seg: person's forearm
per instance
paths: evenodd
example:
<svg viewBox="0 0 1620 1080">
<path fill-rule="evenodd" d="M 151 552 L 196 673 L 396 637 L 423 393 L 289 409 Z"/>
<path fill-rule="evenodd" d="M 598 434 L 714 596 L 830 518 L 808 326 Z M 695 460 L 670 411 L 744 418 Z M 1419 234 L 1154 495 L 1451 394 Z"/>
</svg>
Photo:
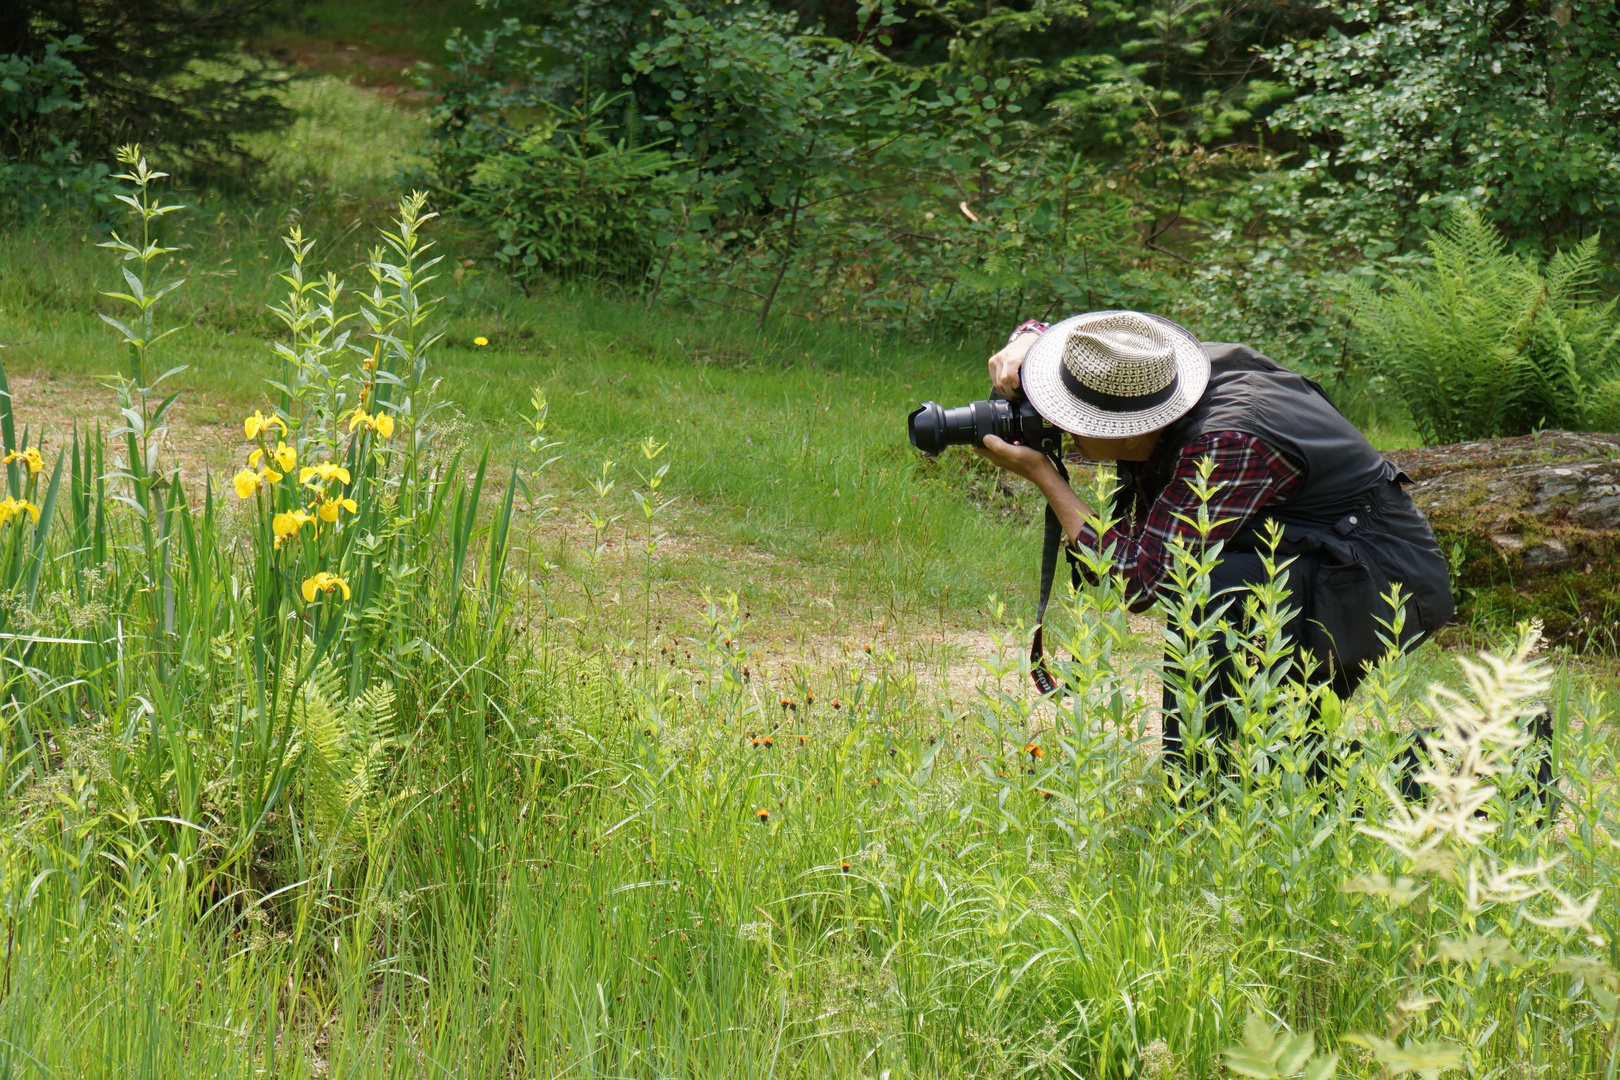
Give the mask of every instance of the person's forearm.
<svg viewBox="0 0 1620 1080">
<path fill-rule="evenodd" d="M 1030 477 L 1042 493 L 1055 513 L 1071 545 L 1077 543 L 1083 521 L 1092 512 L 1051 464 L 1047 463 L 1046 467 Z"/>
</svg>

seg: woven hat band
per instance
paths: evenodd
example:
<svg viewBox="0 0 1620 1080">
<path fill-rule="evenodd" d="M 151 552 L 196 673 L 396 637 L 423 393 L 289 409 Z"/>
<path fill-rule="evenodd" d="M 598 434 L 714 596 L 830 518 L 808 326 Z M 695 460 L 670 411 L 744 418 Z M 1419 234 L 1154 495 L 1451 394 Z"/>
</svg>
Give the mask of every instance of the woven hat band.
<svg viewBox="0 0 1620 1080">
<path fill-rule="evenodd" d="M 1098 390 L 1086 385 L 1076 378 L 1066 365 L 1059 363 L 1057 370 L 1063 385 L 1071 394 L 1097 408 L 1112 412 L 1136 412 L 1148 409 L 1168 401 L 1176 392 L 1180 377 L 1179 371 L 1172 371 L 1170 381 L 1158 390 L 1139 395 L 1117 395 Z"/>
</svg>

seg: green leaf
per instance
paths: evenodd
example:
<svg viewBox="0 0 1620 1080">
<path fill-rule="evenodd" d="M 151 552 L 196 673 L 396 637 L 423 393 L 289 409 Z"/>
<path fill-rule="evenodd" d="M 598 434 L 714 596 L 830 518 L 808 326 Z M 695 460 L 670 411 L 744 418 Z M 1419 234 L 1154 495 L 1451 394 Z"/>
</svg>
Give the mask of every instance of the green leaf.
<svg viewBox="0 0 1620 1080">
<path fill-rule="evenodd" d="M 1347 1041 L 1366 1046 L 1391 1075 L 1396 1076 L 1414 1072 L 1425 1080 L 1436 1080 L 1442 1071 L 1462 1069 L 1465 1059 L 1465 1050 L 1457 1044 L 1439 1040 L 1421 1042 L 1409 1039 L 1403 1045 L 1371 1034 L 1358 1034 L 1347 1037 Z"/>
<path fill-rule="evenodd" d="M 1257 1080 L 1282 1080 L 1301 1075 L 1311 1080 L 1327 1080 L 1335 1075 L 1337 1059 L 1335 1054 L 1313 1059 L 1314 1037 L 1309 1033 L 1294 1035 L 1282 1027 L 1273 1030 L 1258 1013 L 1251 1013 L 1245 1021 L 1243 1044 L 1226 1048 L 1223 1058 L 1227 1070 L 1232 1074 Z"/>
<path fill-rule="evenodd" d="M 1468 963 L 1483 961 L 1519 965 L 1526 963 L 1528 959 L 1515 948 L 1510 940 L 1490 935 L 1471 935 L 1465 939 L 1441 939 L 1437 944 L 1434 960 Z"/>
</svg>

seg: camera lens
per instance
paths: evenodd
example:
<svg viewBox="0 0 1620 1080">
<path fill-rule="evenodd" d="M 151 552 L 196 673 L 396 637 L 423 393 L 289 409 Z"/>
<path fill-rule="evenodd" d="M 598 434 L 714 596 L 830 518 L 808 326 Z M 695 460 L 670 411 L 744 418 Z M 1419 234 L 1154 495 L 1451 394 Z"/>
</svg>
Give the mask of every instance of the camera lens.
<svg viewBox="0 0 1620 1080">
<path fill-rule="evenodd" d="M 982 400 L 946 410 L 935 402 L 926 402 L 908 416 L 908 430 L 911 443 L 926 454 L 935 455 L 950 445 L 982 446 L 985 436 L 994 434 L 1012 441 L 1018 438 L 1012 407 L 1004 400 Z"/>
<path fill-rule="evenodd" d="M 1051 451 L 1061 448 L 1061 434 L 1058 429 L 1048 424 L 1028 402 L 990 399 L 972 402 L 967 405 L 946 409 L 935 402 L 925 402 L 908 416 L 908 433 L 911 444 L 930 456 L 937 455 L 950 445 L 982 446 L 985 436 L 993 434 L 1007 441 Z"/>
<path fill-rule="evenodd" d="M 986 400 L 946 409 L 934 402 L 926 402 L 911 414 L 907 421 L 911 443 L 926 454 L 935 455 L 952 445 L 979 446 L 986 435 L 999 433 L 1008 426 L 1008 407 L 1006 402 Z"/>
</svg>

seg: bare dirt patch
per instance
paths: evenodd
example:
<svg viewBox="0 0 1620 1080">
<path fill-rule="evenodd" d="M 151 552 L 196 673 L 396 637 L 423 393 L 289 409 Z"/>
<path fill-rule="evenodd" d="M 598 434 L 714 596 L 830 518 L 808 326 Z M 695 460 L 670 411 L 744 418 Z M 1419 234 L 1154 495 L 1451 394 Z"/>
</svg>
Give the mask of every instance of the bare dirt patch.
<svg viewBox="0 0 1620 1080">
<path fill-rule="evenodd" d="M 26 425 L 31 442 L 49 451 L 68 444 L 77 430 L 81 443 L 99 430 L 111 460 L 123 454 L 123 440 L 110 437 L 123 423 L 114 389 L 89 378 L 48 375 L 18 375 L 8 379 L 20 436 Z M 200 485 L 205 476 L 231 475 L 243 451 L 239 404 L 188 392 L 171 406 L 162 445 L 162 460 L 179 469 L 182 481 L 189 486 Z"/>
</svg>

